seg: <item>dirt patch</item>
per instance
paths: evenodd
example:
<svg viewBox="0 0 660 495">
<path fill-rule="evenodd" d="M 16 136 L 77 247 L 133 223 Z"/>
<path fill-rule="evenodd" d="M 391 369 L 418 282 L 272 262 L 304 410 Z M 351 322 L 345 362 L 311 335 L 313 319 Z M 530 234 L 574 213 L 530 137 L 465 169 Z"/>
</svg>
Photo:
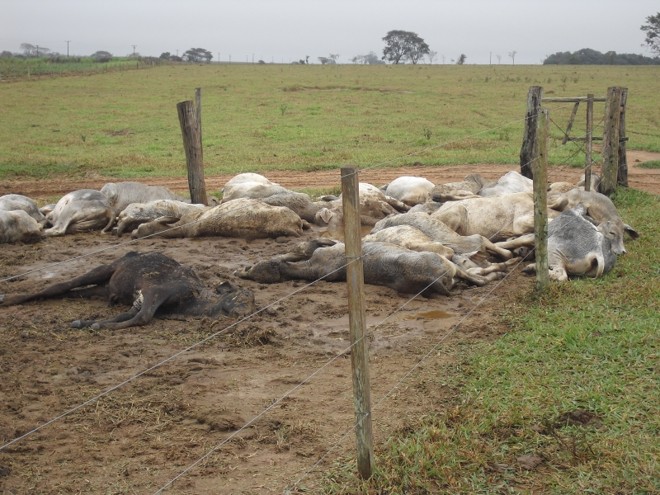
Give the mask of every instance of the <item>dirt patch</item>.
<svg viewBox="0 0 660 495">
<path fill-rule="evenodd" d="M 460 165 L 440 167 L 417 166 L 371 169 L 359 169 L 360 181 L 381 186 L 402 175 L 422 176 L 435 183 L 443 183 L 463 180 L 469 174 L 478 173 L 487 179 L 497 179 L 510 170 L 520 170 L 518 165 L 509 165 L 477 164 L 479 165 Z M 107 182 L 116 181 L 111 178 L 95 176 L 88 179 L 67 181 L 53 180 L 5 180 L 0 186 L 0 195 L 12 193 L 23 194 L 38 200 L 47 200 L 77 189 L 89 188 L 99 189 Z M 315 188 L 340 188 L 340 177 L 339 170 L 311 172 L 271 171 L 266 174 L 269 179 L 291 189 Z M 660 195 L 660 169 L 651 169 L 639 168 L 640 164 L 647 161 L 660 160 L 660 153 L 640 151 L 629 151 L 627 155 L 629 187 Z M 551 167 L 548 173 L 548 181 L 578 181 L 582 176 L 581 169 L 568 167 Z M 184 195 L 188 195 L 187 178 L 151 178 L 149 184 L 165 186 Z M 227 174 L 205 177 L 207 193 L 218 192 L 232 176 Z M 598 166 L 593 171 L 598 172 Z"/>
<path fill-rule="evenodd" d="M 239 494 L 281 493 L 288 487 L 313 488 L 323 470 L 354 450 L 352 384 L 348 343 L 346 289 L 344 284 L 319 282 L 310 286 L 301 282 L 264 285 L 236 278 L 234 270 L 289 249 L 301 239 L 247 240 L 222 238 L 130 241 L 94 233 L 52 238 L 34 245 L 3 245 L 0 254 L 0 294 L 25 292 L 117 258 L 130 250 L 162 252 L 195 269 L 210 287 L 227 280 L 253 290 L 261 312 L 246 321 L 183 318 L 156 321 L 146 327 L 119 331 L 74 330 L 68 327 L 72 319 L 110 316 L 120 310 L 98 301 L 47 301 L 0 309 L 0 362 L 2 369 L 0 416 L 0 440 L 3 444 L 26 435 L 0 451 L 0 492 L 9 493 L 153 493 L 173 481 L 171 492 L 186 494 L 226 493 Z M 533 289 L 534 280 L 515 271 L 502 283 L 479 288 L 459 286 L 451 297 L 409 299 L 383 287 L 365 287 L 371 373 L 374 432 L 376 444 L 416 423 L 422 415 L 445 408 L 457 393 L 436 379 L 460 360 L 462 348 L 507 332 L 495 322 L 505 302 Z M 401 175 L 424 175 L 436 183 L 457 180 L 474 171 L 490 178 L 498 177 L 514 166 L 429 167 L 361 171 L 360 180 L 381 184 Z M 81 187 L 98 187 L 106 181 L 52 183 L 5 182 L 2 191 L 41 197 L 65 193 Z M 339 171 L 306 174 L 272 173 L 269 177 L 287 187 L 337 187 Z M 658 171 L 632 167 L 629 185 L 658 194 Z M 550 180 L 575 180 L 580 171 L 556 168 Z M 228 178 L 213 177 L 207 183 L 219 189 Z M 186 188 L 177 181 L 157 181 L 179 191 Z M 309 238 L 324 234 L 318 229 L 304 234 Z"/>
</svg>

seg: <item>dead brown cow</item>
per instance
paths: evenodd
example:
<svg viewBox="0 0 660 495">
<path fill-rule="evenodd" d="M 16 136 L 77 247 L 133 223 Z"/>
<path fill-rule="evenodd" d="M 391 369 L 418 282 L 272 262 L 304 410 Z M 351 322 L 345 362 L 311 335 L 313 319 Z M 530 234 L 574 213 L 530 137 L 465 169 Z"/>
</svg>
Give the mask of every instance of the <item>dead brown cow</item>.
<svg viewBox="0 0 660 495">
<path fill-rule="evenodd" d="M 223 316 L 240 317 L 254 312 L 254 297 L 251 291 L 238 288 L 226 281 L 213 291 L 205 287 L 193 270 L 160 253 L 144 253 L 130 252 L 109 264 L 99 266 L 84 274 L 68 281 L 54 284 L 37 293 L 0 297 L 0 306 L 16 305 L 35 300 L 62 297 L 72 298 L 79 297 L 84 298 L 103 297 L 111 304 L 119 303 L 132 305 L 131 309 L 112 318 L 104 320 L 76 320 L 70 325 L 75 328 L 119 329 L 148 324 L 156 313 L 173 313 L 194 316 Z"/>
</svg>

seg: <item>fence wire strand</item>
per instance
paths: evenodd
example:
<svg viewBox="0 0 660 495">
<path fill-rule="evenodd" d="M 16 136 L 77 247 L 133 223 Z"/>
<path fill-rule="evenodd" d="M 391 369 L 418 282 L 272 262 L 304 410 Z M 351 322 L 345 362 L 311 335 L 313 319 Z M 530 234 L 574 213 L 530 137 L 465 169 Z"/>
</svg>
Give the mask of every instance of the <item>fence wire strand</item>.
<svg viewBox="0 0 660 495">
<path fill-rule="evenodd" d="M 249 315 L 244 317 L 222 329 L 183 349 L 167 357 L 147 368 L 108 388 L 99 394 L 61 413 L 44 423 L 0 446 L 1 451 L 75 412 L 93 403 L 150 372 L 174 360 L 183 354 L 192 350 L 227 332 L 241 323 L 305 290 L 331 275 L 331 273 L 311 282 L 272 302 Z M 284 400 L 318 375 L 335 361 L 350 351 L 351 345 L 310 374 L 299 384 L 282 395 L 238 430 L 218 444 L 161 487 L 156 493 L 160 493 L 234 438 L 239 432 L 252 425 Z M 362 168 L 362 170 L 376 169 L 416 155 L 439 149 L 458 142 L 518 123 L 522 119 L 518 119 L 493 128 L 484 130 L 469 136 L 428 147 L 397 158 Z M 1 283 L 57 266 L 69 263 L 123 247 L 140 241 L 142 239 L 132 239 L 125 242 L 99 249 L 85 255 L 73 257 L 0 280 Z M 378 407 L 417 369 L 436 351 L 437 347 L 451 335 L 457 331 L 460 325 L 478 306 L 477 305 L 441 339 L 437 342 L 429 352 L 404 375 L 401 379 L 375 406 Z M 377 325 L 375 330 L 367 333 L 363 338 L 371 337 L 383 323 L 401 311 L 421 294 L 421 292 L 407 300 Z M 199 222 L 199 218 L 188 223 L 171 227 L 169 231 Z M 503 283 L 506 277 L 495 285 L 488 295 Z M 314 469 L 328 454 L 326 453 L 308 472 Z M 343 439 L 355 426 L 351 426 L 342 436 Z M 161 232 L 143 238 L 158 236 Z M 306 475 L 294 484 L 294 488 Z M 348 263 L 338 269 L 344 269 Z"/>
</svg>

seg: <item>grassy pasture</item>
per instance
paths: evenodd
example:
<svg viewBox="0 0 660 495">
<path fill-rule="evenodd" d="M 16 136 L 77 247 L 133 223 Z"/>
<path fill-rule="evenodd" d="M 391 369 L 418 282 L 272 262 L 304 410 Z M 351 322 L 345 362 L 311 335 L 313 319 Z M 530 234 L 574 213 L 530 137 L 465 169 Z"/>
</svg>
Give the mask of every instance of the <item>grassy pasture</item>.
<svg viewBox="0 0 660 495">
<path fill-rule="evenodd" d="M 94 174 L 117 179 L 186 176 L 176 103 L 193 97 L 195 87 L 202 87 L 205 173 L 210 174 L 278 170 L 317 170 L 351 164 L 362 168 L 394 166 L 417 163 L 429 166 L 474 163 L 517 163 L 520 148 L 527 92 L 531 85 L 542 85 L 546 96 L 604 96 L 609 85 L 629 87 L 627 122 L 630 148 L 660 151 L 658 67 L 586 66 L 401 66 L 177 65 L 119 72 L 0 83 L 3 117 L 0 121 L 0 177 L 81 177 Z M 552 135 L 550 163 L 580 166 L 584 159 L 580 144 L 560 144 L 572 104 L 550 104 Z M 603 104 L 595 104 L 595 136 L 602 132 Z M 584 135 L 584 111 L 580 110 L 573 134 Z"/>
</svg>

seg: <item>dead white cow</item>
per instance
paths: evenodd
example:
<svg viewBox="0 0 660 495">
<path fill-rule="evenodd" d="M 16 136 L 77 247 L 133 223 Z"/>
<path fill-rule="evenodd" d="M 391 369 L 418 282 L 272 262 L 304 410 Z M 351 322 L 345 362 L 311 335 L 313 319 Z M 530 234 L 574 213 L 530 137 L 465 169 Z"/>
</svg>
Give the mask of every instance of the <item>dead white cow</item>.
<svg viewBox="0 0 660 495">
<path fill-rule="evenodd" d="M 502 196 L 473 198 L 444 203 L 432 216 L 438 218 L 453 230 L 462 235 L 471 235 L 478 234 L 488 238 L 491 242 L 503 241 L 533 232 L 534 226 L 534 205 L 532 193 L 521 192 Z M 550 217 L 558 215 L 560 213 L 549 208 L 548 212 Z M 549 202 L 550 208 L 556 208 L 557 204 Z M 557 203 L 566 202 L 562 200 Z"/>
<path fill-rule="evenodd" d="M 431 200 L 438 203 L 443 203 L 447 201 L 456 201 L 469 198 L 479 197 L 478 194 L 482 188 L 491 184 L 492 182 L 486 180 L 478 174 L 471 174 L 465 177 L 463 181 L 453 182 L 448 183 L 436 184 L 431 193 Z"/>
<path fill-rule="evenodd" d="M 51 223 L 52 227 L 44 231 L 45 236 L 58 236 L 68 234 L 101 229 L 105 232 L 111 229 L 115 219 L 114 210 L 110 205 L 107 197 L 98 190 L 86 189 L 80 189 L 67 194 L 58 201 L 52 211 L 47 215 L 47 219 Z"/>
<path fill-rule="evenodd" d="M 176 195 L 166 187 L 149 185 L 140 182 L 126 181 L 125 182 L 107 183 L 99 190 L 108 198 L 109 204 L 114 210 L 117 215 L 129 205 L 133 203 L 145 203 L 153 200 L 164 199 L 178 199 Z"/>
<path fill-rule="evenodd" d="M 433 182 L 423 177 L 411 176 L 401 176 L 391 181 L 384 189 L 385 194 L 402 202 L 407 205 L 412 206 L 425 203 L 431 200 L 431 192 L 435 186 Z"/>
<path fill-rule="evenodd" d="M 22 210 L 37 221 L 40 225 L 45 226 L 47 222 L 45 215 L 40 210 L 36 202 L 32 199 L 26 196 L 18 194 L 9 194 L 0 196 L 0 210 L 9 211 L 18 210 Z"/>
<path fill-rule="evenodd" d="M 39 241 L 43 235 L 43 227 L 38 222 L 25 211 L 20 210 L 0 210 L 0 243 L 12 243 L 21 242 L 25 243 Z"/>
<path fill-rule="evenodd" d="M 509 171 L 498 179 L 495 183 L 482 187 L 478 194 L 483 197 L 501 196 L 521 192 L 533 193 L 533 180 L 524 176 L 516 171 Z"/>
<path fill-rule="evenodd" d="M 117 236 L 121 236 L 125 232 L 131 232 L 140 225 L 164 217 L 171 218 L 173 222 L 179 219 L 191 211 L 202 211 L 209 208 L 201 204 L 193 204 L 171 199 L 160 199 L 143 203 L 132 203 L 119 213 L 117 220 Z"/>
<path fill-rule="evenodd" d="M 447 258 L 451 258 L 454 254 L 454 250 L 435 240 L 417 228 L 411 225 L 403 224 L 371 231 L 373 232 L 363 238 L 363 242 L 387 242 L 401 246 L 414 251 L 423 251 L 434 252 Z"/>
<path fill-rule="evenodd" d="M 316 215 L 321 207 L 312 201 L 311 197 L 307 194 L 290 190 L 274 182 L 259 174 L 253 173 L 241 173 L 231 179 L 224 185 L 222 203 L 241 198 L 259 199 L 270 205 L 288 207 L 305 220 L 312 223 L 316 221 Z"/>
<path fill-rule="evenodd" d="M 139 238 L 155 235 L 162 237 L 175 238 L 213 236 L 252 238 L 273 238 L 281 236 L 301 236 L 305 223 L 298 215 L 289 208 L 269 205 L 257 199 L 241 198 L 209 208 L 198 211 L 189 211 L 180 218 L 162 217 L 150 222 L 141 224 L 133 233 L 133 238 Z"/>
<path fill-rule="evenodd" d="M 373 226 L 380 220 L 390 215 L 401 213 L 409 210 L 410 206 L 397 199 L 387 195 L 381 190 L 372 184 L 364 183 L 359 183 L 359 188 L 358 192 L 359 196 L 361 225 L 368 226 Z M 339 228 L 343 223 L 343 207 L 341 195 L 339 198 L 323 202 L 319 201 L 318 204 L 325 206 L 319 210 L 315 223 L 321 225 L 326 225 L 330 228 Z"/>
<path fill-rule="evenodd" d="M 478 252 L 493 255 L 508 260 L 514 255 L 508 250 L 497 246 L 487 238 L 479 234 L 461 235 L 444 223 L 440 217 L 420 212 L 409 211 L 405 213 L 388 217 L 378 222 L 371 231 L 375 233 L 381 230 L 400 225 L 408 225 L 416 228 L 434 241 L 452 249 L 456 254 L 473 255 Z"/>
</svg>

